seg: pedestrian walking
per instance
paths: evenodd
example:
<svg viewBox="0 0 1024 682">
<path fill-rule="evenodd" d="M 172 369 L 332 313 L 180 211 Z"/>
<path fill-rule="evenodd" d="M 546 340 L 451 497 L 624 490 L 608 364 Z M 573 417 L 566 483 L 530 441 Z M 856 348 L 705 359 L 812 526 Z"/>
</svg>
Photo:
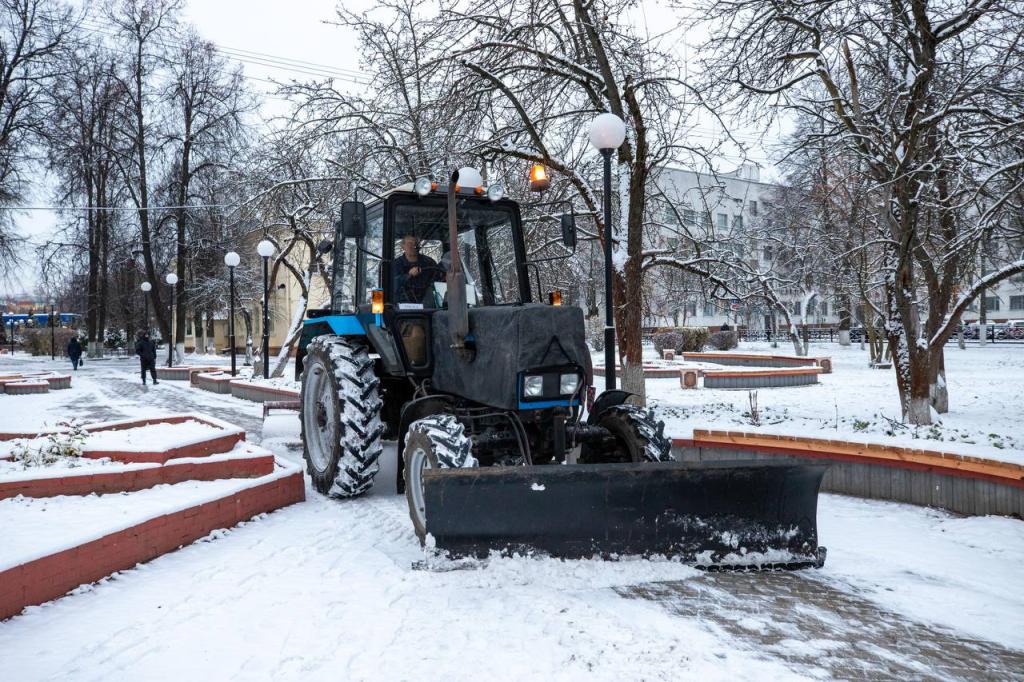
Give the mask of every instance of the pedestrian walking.
<svg viewBox="0 0 1024 682">
<path fill-rule="evenodd" d="M 149 334 L 145 332 L 140 332 L 135 348 L 136 353 L 140 359 L 141 367 L 141 376 L 143 384 L 146 385 L 146 372 L 149 371 L 154 385 L 158 384 L 155 366 L 156 358 L 156 345 L 150 338 Z"/>
<path fill-rule="evenodd" d="M 71 361 L 74 370 L 77 370 L 81 361 L 83 350 L 82 346 L 77 336 L 73 336 L 68 343 L 66 350 L 67 354 Z"/>
</svg>

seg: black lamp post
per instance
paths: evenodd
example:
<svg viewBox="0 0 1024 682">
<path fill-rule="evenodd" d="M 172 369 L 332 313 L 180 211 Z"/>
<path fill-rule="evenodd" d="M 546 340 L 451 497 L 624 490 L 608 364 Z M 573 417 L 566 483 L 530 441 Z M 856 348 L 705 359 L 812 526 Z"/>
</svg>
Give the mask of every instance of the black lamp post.
<svg viewBox="0 0 1024 682">
<path fill-rule="evenodd" d="M 613 276 L 612 255 L 612 215 L 611 192 L 611 157 L 613 152 L 621 146 L 625 139 L 625 125 L 619 117 L 610 113 L 604 113 L 597 116 L 591 124 L 590 133 L 591 144 L 600 152 L 603 158 L 604 173 L 603 184 L 604 236 L 605 311 L 606 315 L 605 334 L 605 366 L 606 390 L 616 389 L 616 362 L 612 280 Z"/>
<path fill-rule="evenodd" d="M 269 378 L 269 330 L 268 332 L 269 320 L 268 302 L 269 292 L 269 259 L 273 254 L 275 250 L 273 243 L 268 240 L 261 240 L 257 246 L 257 252 L 263 259 L 263 326 L 262 349 L 263 372 L 264 378 Z"/>
<path fill-rule="evenodd" d="M 225 254 L 224 261 L 229 269 L 229 307 L 230 311 L 229 316 L 229 340 L 231 359 L 231 372 L 232 376 L 236 376 L 236 344 L 234 320 L 235 316 L 234 309 L 235 294 L 234 273 L 234 268 L 240 264 L 240 256 L 235 252 L 232 251 Z"/>
<path fill-rule="evenodd" d="M 50 304 L 50 309 L 49 322 L 51 330 L 51 361 L 55 360 L 55 330 L 56 326 L 55 321 L 55 300 L 51 298 L 49 302 Z"/>
<path fill-rule="evenodd" d="M 175 325 L 175 306 L 174 302 L 175 296 L 175 286 L 179 280 L 175 273 L 168 273 L 165 279 L 170 288 L 170 316 L 169 321 L 170 337 L 168 341 L 168 355 L 167 366 L 172 368 L 173 364 L 174 337 Z"/>
<path fill-rule="evenodd" d="M 15 331 L 15 319 L 13 314 L 10 319 L 10 329 L 11 327 L 10 336 L 10 340 L 11 354 L 13 358 L 15 350 L 15 339 L 14 335 Z"/>
<path fill-rule="evenodd" d="M 153 286 L 147 281 L 143 281 L 140 285 L 140 288 L 143 293 L 144 309 L 143 328 L 148 334 L 149 328 L 148 296 Z"/>
</svg>

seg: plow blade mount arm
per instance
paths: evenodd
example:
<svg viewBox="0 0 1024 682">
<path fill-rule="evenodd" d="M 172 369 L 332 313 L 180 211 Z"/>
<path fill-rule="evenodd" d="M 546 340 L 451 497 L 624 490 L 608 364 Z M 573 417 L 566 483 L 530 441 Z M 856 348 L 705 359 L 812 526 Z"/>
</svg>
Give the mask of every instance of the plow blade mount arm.
<svg viewBox="0 0 1024 682">
<path fill-rule="evenodd" d="M 435 548 L 451 557 L 485 557 L 492 551 L 570 558 L 664 555 L 700 566 L 750 568 L 793 568 L 823 565 L 824 549 L 818 547 L 816 516 L 818 491 L 827 465 L 781 462 L 721 461 L 717 462 L 568 465 L 424 470 L 424 496 L 427 533 Z"/>
</svg>

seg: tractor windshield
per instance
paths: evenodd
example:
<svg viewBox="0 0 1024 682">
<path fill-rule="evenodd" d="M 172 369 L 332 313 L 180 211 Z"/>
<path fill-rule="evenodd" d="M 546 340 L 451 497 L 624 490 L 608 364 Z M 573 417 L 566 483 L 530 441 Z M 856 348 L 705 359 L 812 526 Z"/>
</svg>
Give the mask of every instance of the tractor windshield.
<svg viewBox="0 0 1024 682">
<path fill-rule="evenodd" d="M 517 218 L 511 206 L 494 204 L 473 198 L 460 200 L 457 208 L 458 242 L 459 255 L 467 282 L 467 299 L 470 305 L 497 305 L 521 302 L 516 253 Z M 392 264 L 392 300 L 399 304 L 422 305 L 426 307 L 441 307 L 444 303 L 447 273 L 450 263 L 447 207 L 441 202 L 421 201 L 398 205 L 395 209 L 393 234 L 395 257 Z"/>
</svg>

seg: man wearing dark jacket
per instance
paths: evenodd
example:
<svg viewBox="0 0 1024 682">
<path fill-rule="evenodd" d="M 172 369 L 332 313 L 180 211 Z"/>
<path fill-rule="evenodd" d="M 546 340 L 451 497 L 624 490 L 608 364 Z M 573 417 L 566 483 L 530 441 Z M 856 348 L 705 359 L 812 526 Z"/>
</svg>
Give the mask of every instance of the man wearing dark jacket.
<svg viewBox="0 0 1024 682">
<path fill-rule="evenodd" d="M 77 370 L 79 365 L 83 350 L 77 336 L 73 336 L 67 345 L 66 352 L 72 363 L 74 370 Z"/>
<path fill-rule="evenodd" d="M 141 367 L 141 375 L 144 386 L 146 383 L 146 372 L 149 371 L 154 385 L 158 384 L 155 367 L 156 355 L 156 345 L 150 338 L 148 333 L 143 332 L 140 336 L 135 348 L 136 352 L 140 359 Z"/>
</svg>

